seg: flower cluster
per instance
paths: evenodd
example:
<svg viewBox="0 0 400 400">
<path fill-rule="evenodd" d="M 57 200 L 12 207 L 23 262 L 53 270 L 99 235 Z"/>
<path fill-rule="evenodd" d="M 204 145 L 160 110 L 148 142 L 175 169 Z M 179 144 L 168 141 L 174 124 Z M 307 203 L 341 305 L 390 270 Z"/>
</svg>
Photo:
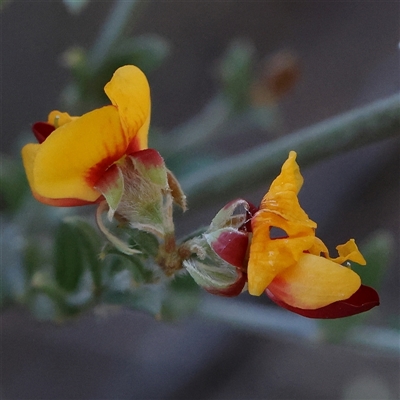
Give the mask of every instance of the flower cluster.
<svg viewBox="0 0 400 400">
<path fill-rule="evenodd" d="M 350 267 L 349 261 L 364 265 L 365 261 L 353 239 L 337 247 L 338 257 L 330 257 L 327 247 L 315 234 L 317 224 L 311 220 L 299 204 L 298 197 L 303 181 L 296 159 L 296 153 L 292 151 L 258 208 L 241 199 L 230 202 L 216 215 L 206 232 L 179 245 L 175 242 L 172 209 L 173 200 L 185 210 L 185 197 L 174 175 L 167 169 L 161 156 L 156 150 L 146 148 L 150 117 L 150 89 L 145 75 L 135 66 L 124 66 L 117 70 L 105 90 L 112 104 L 75 118 L 55 110 L 50 113 L 47 121 L 34 124 L 33 131 L 40 144 L 27 144 L 21 152 L 30 187 L 35 198 L 43 203 L 56 206 L 72 206 L 99 203 L 98 222 L 101 229 L 116 247 L 129 255 L 135 251 L 108 231 L 101 218 L 102 211 L 108 210 L 108 218 L 126 222 L 131 228 L 143 230 L 152 234 L 160 240 L 160 248 L 156 261 L 168 277 L 184 267 L 197 283 L 211 293 L 226 296 L 235 296 L 246 290 L 252 295 L 267 294 L 276 304 L 302 315 L 315 318 L 338 318 L 366 311 L 379 304 L 379 297 L 373 289 L 361 284 L 361 279 Z"/>
</svg>

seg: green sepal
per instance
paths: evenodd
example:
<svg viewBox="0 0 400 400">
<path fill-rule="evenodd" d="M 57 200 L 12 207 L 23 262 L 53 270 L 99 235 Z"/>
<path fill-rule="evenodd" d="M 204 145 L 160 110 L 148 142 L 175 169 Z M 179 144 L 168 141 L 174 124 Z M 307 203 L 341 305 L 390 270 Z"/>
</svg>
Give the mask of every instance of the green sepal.
<svg viewBox="0 0 400 400">
<path fill-rule="evenodd" d="M 192 250 L 198 254 L 194 255 L 183 262 L 184 267 L 198 285 L 204 288 L 210 288 L 220 290 L 228 288 L 236 282 L 238 278 L 238 273 L 237 268 L 221 259 L 210 247 L 206 240 L 201 240 L 199 241 L 195 239 L 196 247 Z"/>
<path fill-rule="evenodd" d="M 230 202 L 223 207 L 216 215 L 213 219 L 208 230 L 210 232 L 218 230 L 224 228 L 231 228 L 238 229 L 243 225 L 246 220 L 247 216 L 246 212 L 249 210 L 249 206 L 248 202 L 242 199 L 237 199 Z"/>
<path fill-rule="evenodd" d="M 130 156 L 130 157 L 137 172 L 140 177 L 165 190 L 168 188 L 168 184 L 167 171 L 164 161 L 160 154 L 154 149 L 144 149 L 146 150 L 139 151 Z"/>
<path fill-rule="evenodd" d="M 95 189 L 99 190 L 105 198 L 107 203 L 109 207 L 108 215 L 108 219 L 111 221 L 116 211 L 124 193 L 124 178 L 121 169 L 114 163 L 103 175 L 101 179 L 96 183 Z"/>
</svg>

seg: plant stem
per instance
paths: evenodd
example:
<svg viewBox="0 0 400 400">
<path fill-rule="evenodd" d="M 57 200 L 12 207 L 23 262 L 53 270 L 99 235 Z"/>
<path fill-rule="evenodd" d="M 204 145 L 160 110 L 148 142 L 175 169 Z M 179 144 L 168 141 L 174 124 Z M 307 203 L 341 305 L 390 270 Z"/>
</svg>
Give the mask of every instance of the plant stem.
<svg viewBox="0 0 400 400">
<path fill-rule="evenodd" d="M 97 40 L 93 46 L 89 54 L 88 63 L 92 71 L 96 71 L 108 57 L 110 51 L 120 37 L 130 18 L 134 7 L 139 3 L 135 0 L 117 0 L 113 6 L 113 8 L 102 28 Z"/>
<path fill-rule="evenodd" d="M 278 172 L 280 167 L 291 149 L 298 152 L 298 160 L 302 167 L 312 164 L 318 161 L 342 152 L 347 151 L 400 134 L 400 95 L 396 94 L 386 99 L 377 101 L 371 104 L 330 119 L 250 150 L 242 154 L 221 161 L 201 170 L 195 172 L 188 176 L 181 182 L 189 201 L 190 209 L 198 208 L 215 203 L 215 199 L 225 199 L 236 198 L 272 179 Z"/>
</svg>

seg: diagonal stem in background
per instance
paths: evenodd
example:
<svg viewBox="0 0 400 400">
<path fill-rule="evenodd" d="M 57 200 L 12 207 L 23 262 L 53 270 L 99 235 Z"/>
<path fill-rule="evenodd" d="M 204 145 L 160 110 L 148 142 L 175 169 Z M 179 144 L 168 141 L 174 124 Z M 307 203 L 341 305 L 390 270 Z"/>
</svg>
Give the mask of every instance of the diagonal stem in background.
<svg viewBox="0 0 400 400">
<path fill-rule="evenodd" d="M 381 100 L 330 119 L 250 150 L 240 155 L 228 158 L 193 173 L 184 178 L 181 182 L 189 201 L 190 208 L 195 209 L 214 203 L 216 199 L 226 200 L 232 198 L 236 198 L 250 190 L 255 189 L 261 184 L 273 179 L 291 149 L 297 151 L 299 164 L 303 167 L 337 154 L 388 138 L 400 135 L 400 94 L 396 94 L 386 99 Z"/>
<path fill-rule="evenodd" d="M 134 0 L 117 0 L 114 5 L 107 19 L 102 27 L 99 35 L 90 52 L 88 62 L 93 72 L 100 68 L 117 42 L 120 38 L 132 15 L 133 9 L 138 6 L 138 1 Z"/>
</svg>

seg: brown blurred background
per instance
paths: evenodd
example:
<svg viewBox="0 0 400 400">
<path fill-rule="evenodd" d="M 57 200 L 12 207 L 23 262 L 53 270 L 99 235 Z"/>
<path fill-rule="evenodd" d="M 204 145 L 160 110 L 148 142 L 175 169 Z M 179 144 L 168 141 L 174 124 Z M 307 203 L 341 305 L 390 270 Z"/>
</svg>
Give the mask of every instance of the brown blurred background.
<svg viewBox="0 0 400 400">
<path fill-rule="evenodd" d="M 335 345 L 301 343 L 289 337 L 248 332 L 196 316 L 175 324 L 160 323 L 139 312 L 121 311 L 105 318 L 91 315 L 64 326 L 37 322 L 22 310 L 8 310 L 2 315 L 1 358 L 1 397 L 5 399 L 351 399 L 399 399 L 399 354 Z M 302 79 L 291 95 L 283 99 L 284 134 L 400 91 L 399 38 L 400 2 L 368 2 L 220 2 L 148 1 L 139 18 L 131 23 L 130 34 L 157 33 L 172 42 L 172 54 L 164 66 L 149 76 L 152 92 L 154 125 L 170 129 L 199 111 L 216 90 L 215 73 L 217 62 L 233 38 L 247 37 L 254 43 L 260 58 L 282 49 L 290 49 L 300 56 L 302 67 Z M 111 1 L 93 1 L 78 15 L 71 15 L 60 1 L 14 1 L 5 6 L 1 14 L 2 62 L 2 120 L 1 143 L 2 151 L 16 154 L 18 136 L 29 129 L 31 123 L 46 117 L 48 111 L 59 106 L 59 94 L 71 78 L 59 62 L 63 51 L 74 44 L 90 48 L 111 6 Z M 306 182 L 301 199 L 304 207 L 313 219 L 319 221 L 319 233 L 331 248 L 353 236 L 362 242 L 376 229 L 388 229 L 399 242 L 399 140 L 389 140 L 326 161 L 304 171 Z M 379 312 L 371 321 L 384 324 L 398 314 L 399 296 L 398 251 L 385 277 Z M 262 191 L 248 195 L 256 202 Z"/>
</svg>

